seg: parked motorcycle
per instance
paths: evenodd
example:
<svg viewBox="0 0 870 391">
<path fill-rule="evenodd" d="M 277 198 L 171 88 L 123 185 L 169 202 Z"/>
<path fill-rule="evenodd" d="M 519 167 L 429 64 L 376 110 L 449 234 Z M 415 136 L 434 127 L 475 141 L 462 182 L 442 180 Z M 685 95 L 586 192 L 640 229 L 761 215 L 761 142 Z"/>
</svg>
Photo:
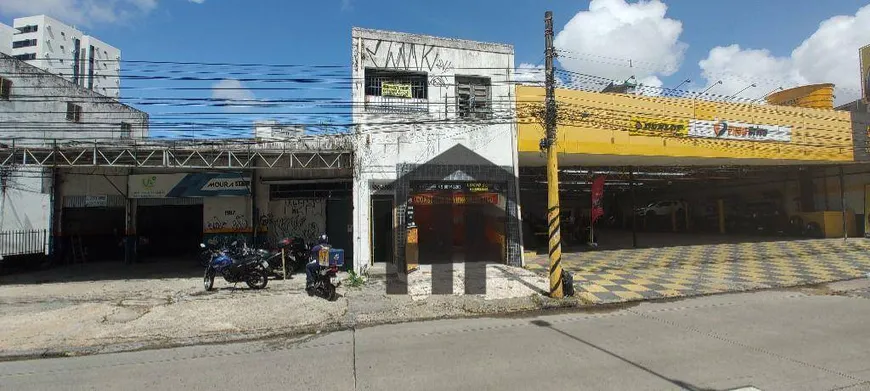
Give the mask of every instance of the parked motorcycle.
<svg viewBox="0 0 870 391">
<path fill-rule="evenodd" d="M 234 251 L 227 249 L 208 249 L 205 244 L 200 244 L 200 247 L 210 252 L 211 256 L 209 263 L 205 270 L 203 283 L 206 291 L 210 291 L 213 287 L 215 277 L 219 274 L 229 283 L 245 282 L 252 289 L 261 289 L 265 288 L 268 282 L 268 272 L 269 266 L 268 262 L 254 254 L 242 255 L 238 253 L 238 250 Z"/>
<path fill-rule="evenodd" d="M 278 248 L 273 251 L 260 250 L 265 260 L 271 265 L 270 274 L 276 277 L 283 277 L 284 265 L 282 265 L 282 248 L 284 251 L 284 255 L 286 262 L 286 270 L 288 275 L 303 270 L 309 258 L 310 246 L 301 238 L 298 237 L 294 238 L 285 238 L 278 243 Z"/>
<path fill-rule="evenodd" d="M 312 287 L 308 289 L 308 294 L 318 296 L 326 299 L 330 301 L 336 300 L 336 287 L 341 284 L 337 279 L 338 268 L 343 265 L 343 256 L 337 256 L 331 257 L 330 246 L 323 246 L 318 255 L 318 262 L 321 266 L 316 276 Z"/>
</svg>

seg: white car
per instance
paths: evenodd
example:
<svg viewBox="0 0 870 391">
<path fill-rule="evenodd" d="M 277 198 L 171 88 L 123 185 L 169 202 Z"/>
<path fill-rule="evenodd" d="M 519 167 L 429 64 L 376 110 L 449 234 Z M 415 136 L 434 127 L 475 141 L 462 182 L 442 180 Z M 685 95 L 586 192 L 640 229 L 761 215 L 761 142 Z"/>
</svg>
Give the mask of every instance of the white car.
<svg viewBox="0 0 870 391">
<path fill-rule="evenodd" d="M 684 208 L 684 203 L 680 201 L 674 201 L 662 201 L 654 202 L 645 207 L 639 208 L 636 212 L 638 216 L 666 216 L 671 214 L 672 212 L 681 213 Z"/>
</svg>

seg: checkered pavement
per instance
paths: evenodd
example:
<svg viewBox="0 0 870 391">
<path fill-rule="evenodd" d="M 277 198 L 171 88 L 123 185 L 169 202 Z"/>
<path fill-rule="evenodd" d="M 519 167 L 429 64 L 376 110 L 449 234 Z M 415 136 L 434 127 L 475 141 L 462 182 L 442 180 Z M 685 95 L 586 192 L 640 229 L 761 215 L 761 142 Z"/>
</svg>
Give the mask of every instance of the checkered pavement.
<svg viewBox="0 0 870 391">
<path fill-rule="evenodd" d="M 699 295 L 764 288 L 785 287 L 842 280 L 865 276 L 870 270 L 870 240 L 857 238 L 848 240 L 838 239 L 823 239 L 780 241 L 753 243 L 701 245 L 619 250 L 595 250 L 573 253 L 563 253 L 562 266 L 573 274 L 577 296 L 591 303 L 605 303 Z M 527 268 L 547 275 L 548 261 L 546 255 L 526 256 Z"/>
</svg>

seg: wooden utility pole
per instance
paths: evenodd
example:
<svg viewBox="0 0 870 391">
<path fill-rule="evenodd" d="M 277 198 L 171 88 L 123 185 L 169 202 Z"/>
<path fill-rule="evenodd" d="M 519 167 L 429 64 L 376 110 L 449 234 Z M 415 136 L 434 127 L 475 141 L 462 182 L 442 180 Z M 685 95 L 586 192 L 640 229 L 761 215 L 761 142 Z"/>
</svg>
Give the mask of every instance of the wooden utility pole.
<svg viewBox="0 0 870 391">
<path fill-rule="evenodd" d="M 545 41 L 546 106 L 545 118 L 546 138 L 541 144 L 546 148 L 547 158 L 548 206 L 548 239 L 550 297 L 557 298 L 563 298 L 561 252 L 559 190 L 558 159 L 556 148 L 556 121 L 557 117 L 554 87 L 555 83 L 554 76 L 554 59 L 552 11 L 545 11 Z"/>
</svg>

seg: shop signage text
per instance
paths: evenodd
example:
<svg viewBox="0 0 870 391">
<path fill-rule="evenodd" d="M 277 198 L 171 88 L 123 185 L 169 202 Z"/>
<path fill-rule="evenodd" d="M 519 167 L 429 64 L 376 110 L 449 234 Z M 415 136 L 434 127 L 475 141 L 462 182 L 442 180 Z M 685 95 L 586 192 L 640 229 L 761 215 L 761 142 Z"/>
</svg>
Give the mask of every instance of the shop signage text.
<svg viewBox="0 0 870 391">
<path fill-rule="evenodd" d="M 791 141 L 791 126 L 766 125 L 752 124 L 733 121 L 721 120 L 712 121 L 694 120 L 690 122 L 689 131 L 689 136 L 694 137 L 714 138 L 732 140 L 763 141 L 787 142 Z"/>
<path fill-rule="evenodd" d="M 106 207 L 108 203 L 108 197 L 105 195 L 99 195 L 95 196 L 85 196 L 85 207 Z"/>
<path fill-rule="evenodd" d="M 130 175 L 128 183 L 128 198 L 157 198 L 190 197 L 233 196 L 245 196 L 250 194 L 251 181 L 249 177 L 245 177 L 239 174 L 227 173 L 181 173 L 177 174 L 152 174 Z"/>
<path fill-rule="evenodd" d="M 502 183 L 476 182 L 463 182 L 439 181 L 437 182 L 412 182 L 411 186 L 411 190 L 416 192 L 435 191 L 469 192 L 471 193 L 490 192 L 504 192 L 504 187 Z"/>
<path fill-rule="evenodd" d="M 664 119 L 654 119 L 639 117 L 632 117 L 633 126 L 630 130 L 630 134 L 645 135 L 661 135 L 663 134 L 673 136 L 686 136 L 688 132 L 688 121 Z"/>
<path fill-rule="evenodd" d="M 396 83 L 382 82 L 381 87 L 381 95 L 384 96 L 400 97 L 405 98 L 412 98 L 412 88 L 410 84 L 402 84 Z"/>
<path fill-rule="evenodd" d="M 453 193 L 455 194 L 446 195 L 434 194 L 431 193 L 427 194 L 417 194 L 412 197 L 412 203 L 415 205 L 451 204 L 457 205 L 472 204 L 498 204 L 498 195 L 494 193 L 475 194 Z"/>
</svg>

